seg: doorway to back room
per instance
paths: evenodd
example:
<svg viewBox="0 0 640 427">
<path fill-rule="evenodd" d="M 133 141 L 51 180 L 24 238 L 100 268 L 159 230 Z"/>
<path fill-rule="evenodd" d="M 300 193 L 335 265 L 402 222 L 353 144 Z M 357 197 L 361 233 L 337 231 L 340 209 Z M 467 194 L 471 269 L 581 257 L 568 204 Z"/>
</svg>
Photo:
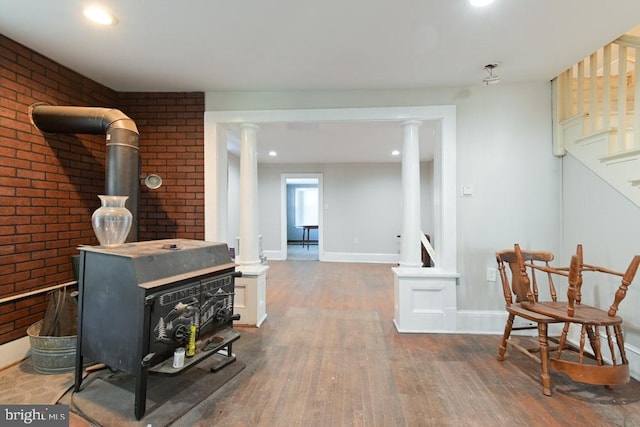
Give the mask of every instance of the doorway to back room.
<svg viewBox="0 0 640 427">
<path fill-rule="evenodd" d="M 314 177 L 289 177 L 284 179 L 286 184 L 286 226 L 287 260 L 319 260 L 319 239 L 320 209 L 319 179 Z"/>
</svg>

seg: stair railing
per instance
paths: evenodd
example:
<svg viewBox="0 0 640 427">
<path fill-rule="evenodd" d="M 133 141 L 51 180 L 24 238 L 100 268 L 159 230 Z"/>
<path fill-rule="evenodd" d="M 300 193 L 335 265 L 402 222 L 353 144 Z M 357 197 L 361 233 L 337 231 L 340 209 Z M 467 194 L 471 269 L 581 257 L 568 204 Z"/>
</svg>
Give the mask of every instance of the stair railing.
<svg viewBox="0 0 640 427">
<path fill-rule="evenodd" d="M 637 78 L 640 74 L 640 37 L 625 35 L 596 51 L 559 75 L 555 81 L 557 93 L 557 115 L 560 126 L 571 120 L 581 120 L 581 136 L 587 136 L 602 132 L 610 133 L 609 146 L 609 155 L 630 151 L 640 150 L 640 84 Z M 568 141 L 559 142 L 560 152 Z M 557 137 L 562 138 L 563 132 L 556 132 Z"/>
</svg>

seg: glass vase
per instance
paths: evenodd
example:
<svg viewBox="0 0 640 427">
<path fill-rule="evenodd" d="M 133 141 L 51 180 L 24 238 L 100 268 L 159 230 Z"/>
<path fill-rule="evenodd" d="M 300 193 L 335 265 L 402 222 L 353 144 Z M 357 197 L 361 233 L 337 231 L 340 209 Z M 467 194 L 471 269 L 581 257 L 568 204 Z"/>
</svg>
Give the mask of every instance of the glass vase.
<svg viewBox="0 0 640 427">
<path fill-rule="evenodd" d="M 116 247 L 122 245 L 125 241 L 131 228 L 133 219 L 130 211 L 125 207 L 125 203 L 129 196 L 98 195 L 102 205 L 92 214 L 92 226 L 95 234 L 101 246 L 110 247 Z"/>
</svg>

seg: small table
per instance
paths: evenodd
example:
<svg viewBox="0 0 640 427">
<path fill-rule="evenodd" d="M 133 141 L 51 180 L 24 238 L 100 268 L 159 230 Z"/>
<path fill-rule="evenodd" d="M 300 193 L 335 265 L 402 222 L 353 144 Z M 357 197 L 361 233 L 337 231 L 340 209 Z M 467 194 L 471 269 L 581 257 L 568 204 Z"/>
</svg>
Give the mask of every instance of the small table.
<svg viewBox="0 0 640 427">
<path fill-rule="evenodd" d="M 310 239 L 310 231 L 312 230 L 316 230 L 318 229 L 318 225 L 303 225 L 298 227 L 303 229 L 302 240 L 302 244 L 303 248 L 306 244 L 307 249 L 309 249 Z"/>
</svg>

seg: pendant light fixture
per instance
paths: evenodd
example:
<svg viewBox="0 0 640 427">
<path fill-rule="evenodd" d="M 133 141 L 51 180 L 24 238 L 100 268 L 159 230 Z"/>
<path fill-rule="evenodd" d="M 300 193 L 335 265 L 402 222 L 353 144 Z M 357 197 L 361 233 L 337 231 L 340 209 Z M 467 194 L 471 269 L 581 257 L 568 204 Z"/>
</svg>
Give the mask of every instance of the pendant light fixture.
<svg viewBox="0 0 640 427">
<path fill-rule="evenodd" d="M 498 63 L 493 63 L 485 65 L 484 69 L 490 74 L 482 80 L 485 85 L 493 85 L 498 84 L 501 80 L 500 76 L 496 75 L 493 74 L 493 71 L 498 67 Z"/>
</svg>

